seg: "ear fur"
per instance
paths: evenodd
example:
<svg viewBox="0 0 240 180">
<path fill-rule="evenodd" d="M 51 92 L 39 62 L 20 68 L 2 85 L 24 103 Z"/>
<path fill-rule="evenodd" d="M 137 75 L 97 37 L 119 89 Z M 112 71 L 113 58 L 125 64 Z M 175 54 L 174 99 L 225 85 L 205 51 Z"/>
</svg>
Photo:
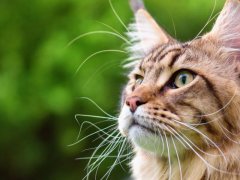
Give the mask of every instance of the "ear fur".
<svg viewBox="0 0 240 180">
<path fill-rule="evenodd" d="M 221 43 L 226 49 L 227 50 L 233 52 L 231 53 L 236 53 L 238 54 L 234 54 L 240 57 L 240 1 L 238 0 L 227 0 L 224 7 L 216 21 L 216 22 L 211 32 L 206 36 L 210 36 L 209 35 Z"/>
<path fill-rule="evenodd" d="M 145 7 L 143 1 L 144 0 L 130 0 L 130 4 L 133 11 L 135 13 L 140 9 L 145 9 Z"/>
<path fill-rule="evenodd" d="M 129 30 L 130 30 L 127 34 L 130 39 L 132 43 L 132 44 L 128 49 L 131 53 L 132 55 L 131 60 L 134 59 L 140 59 L 144 57 L 149 53 L 155 48 L 160 45 L 167 43 L 172 40 L 173 40 L 156 22 L 153 18 L 144 8 L 144 6 L 141 0 L 132 0 L 131 3 L 135 12 L 135 21 L 134 23 L 129 25 Z"/>
</svg>

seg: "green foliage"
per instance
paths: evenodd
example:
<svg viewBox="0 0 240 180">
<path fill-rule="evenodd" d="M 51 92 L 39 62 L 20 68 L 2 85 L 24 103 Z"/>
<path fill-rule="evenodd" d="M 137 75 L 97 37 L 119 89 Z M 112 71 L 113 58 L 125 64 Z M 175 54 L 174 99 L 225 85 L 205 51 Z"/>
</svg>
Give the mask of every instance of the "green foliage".
<svg viewBox="0 0 240 180">
<path fill-rule="evenodd" d="M 96 34 L 79 39 L 70 46 L 66 47 L 71 40 L 83 33 L 99 30 L 110 30 L 99 22 L 106 23 L 124 34 L 125 30 L 114 15 L 107 1 L 93 0 L 89 1 L 69 0 L 40 0 L 36 1 L 18 0 L 2 0 L 0 4 L 0 32 L 1 36 L 0 41 L 0 110 L 1 118 L 0 135 L 1 155 L 0 159 L 1 179 L 83 179 L 85 172 L 86 160 L 75 160 L 75 158 L 90 156 L 92 151 L 82 151 L 98 145 L 100 140 L 92 141 L 98 137 L 97 135 L 74 146 L 68 147 L 67 145 L 75 141 L 79 129 L 74 117 L 77 113 L 97 115 L 102 115 L 100 111 L 89 102 L 78 97 L 86 96 L 94 100 L 104 109 L 112 115 L 117 115 L 121 89 L 127 78 L 123 75 L 126 71 L 121 68 L 121 64 L 127 56 L 121 53 L 111 52 L 99 54 L 87 61 L 81 69 L 75 74 L 76 70 L 83 60 L 96 51 L 110 49 L 123 49 L 124 43 L 116 37 L 110 35 Z M 194 37 L 205 24 L 213 8 L 214 0 L 204 0 L 200 1 L 190 0 L 172 0 L 166 1 L 152 0 L 146 2 L 147 7 L 160 24 L 174 36 L 173 21 L 175 26 L 178 39 L 183 40 L 188 40 Z M 113 0 L 114 7 L 126 24 L 130 22 L 133 18 L 127 1 Z M 120 167 L 116 167 L 110 179 L 123 179 L 128 174 Z M 98 178 L 102 177 L 112 162 L 108 160 L 99 167 Z M 81 134 L 81 138 L 93 132 L 94 128 L 90 128 Z M 98 123 L 98 119 L 80 118 L 81 123 L 85 120 Z M 223 4 L 223 0 L 217 1 L 216 14 Z M 106 126 L 100 124 L 100 128 Z"/>
</svg>

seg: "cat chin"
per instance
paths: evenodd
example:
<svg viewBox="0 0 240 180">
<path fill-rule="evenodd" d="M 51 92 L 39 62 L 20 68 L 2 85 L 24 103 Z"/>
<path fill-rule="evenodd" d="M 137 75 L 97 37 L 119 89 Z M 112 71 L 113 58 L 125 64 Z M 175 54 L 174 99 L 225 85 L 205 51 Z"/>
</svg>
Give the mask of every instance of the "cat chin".
<svg viewBox="0 0 240 180">
<path fill-rule="evenodd" d="M 137 125 L 135 125 L 130 128 L 129 133 L 129 137 L 133 144 L 138 149 L 144 150 L 146 152 L 156 156 L 166 158 L 164 157 L 169 157 L 176 159 L 178 154 L 179 157 L 183 155 L 186 150 L 182 144 L 177 140 L 168 136 L 156 134 L 152 132 L 149 130 Z"/>
<path fill-rule="evenodd" d="M 118 128 L 121 133 L 123 136 L 127 136 L 132 142 L 134 146 L 139 148 L 147 152 L 157 156 L 168 157 L 168 156 L 175 157 L 176 157 L 176 152 L 177 150 L 179 156 L 181 156 L 185 151 L 185 150 L 182 144 L 174 138 L 174 136 L 171 137 L 164 134 L 157 134 L 149 128 L 147 128 L 148 126 L 143 127 L 136 123 L 134 123 L 134 117 L 130 110 L 128 106 L 124 105 L 119 116 L 118 121 Z M 136 113 L 134 114 L 143 114 L 143 110 L 139 107 Z M 140 123 L 144 124 L 144 121 Z M 175 142 L 175 147 L 174 145 Z"/>
</svg>

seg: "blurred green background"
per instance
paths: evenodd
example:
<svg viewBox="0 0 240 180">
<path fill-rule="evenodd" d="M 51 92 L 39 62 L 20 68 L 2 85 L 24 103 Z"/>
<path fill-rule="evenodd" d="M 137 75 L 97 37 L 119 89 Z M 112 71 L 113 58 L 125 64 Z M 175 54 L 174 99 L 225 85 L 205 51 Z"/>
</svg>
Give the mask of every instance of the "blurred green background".
<svg viewBox="0 0 240 180">
<path fill-rule="evenodd" d="M 70 46 L 66 47 L 69 42 L 81 34 L 96 30 L 112 31 L 99 22 L 106 23 L 119 31 L 124 35 L 125 30 L 114 15 L 108 0 L 37 0 L 33 1 L 21 0 L 1 0 L 0 5 L 0 97 L 0 145 L 1 149 L 0 164 L 0 179 L 68 179 L 73 180 L 81 179 L 87 174 L 84 170 L 88 160 L 75 160 L 77 158 L 90 156 L 93 150 L 83 151 L 96 146 L 103 140 L 99 139 L 94 141 L 99 135 L 93 136 L 73 146 L 67 146 L 76 140 L 79 131 L 79 127 L 75 120 L 75 114 L 103 115 L 93 104 L 78 97 L 88 97 L 92 99 L 108 112 L 113 115 L 117 115 L 121 90 L 126 80 L 126 71 L 120 65 L 127 56 L 121 53 L 111 52 L 99 54 L 92 58 L 75 74 L 78 67 L 89 55 L 100 50 L 114 49 L 123 50 L 125 46 L 122 40 L 111 35 L 95 34 L 81 38 Z M 157 20 L 171 35 L 175 36 L 175 25 L 177 38 L 182 41 L 189 40 L 197 35 L 200 30 L 206 23 L 214 7 L 214 0 L 171 0 L 167 1 L 161 0 L 147 0 L 146 5 L 150 12 Z M 129 24 L 134 19 L 127 0 L 112 0 L 115 8 L 124 23 Z M 116 166 L 109 179 L 123 179 L 129 176 L 127 167 L 124 171 L 121 166 Z M 105 160 L 99 168 L 97 179 L 103 176 L 113 161 Z M 86 130 L 81 133 L 82 138 L 97 130 L 85 125 Z M 216 0 L 216 8 L 214 13 L 219 12 L 223 4 L 223 0 Z M 88 118 L 78 118 L 80 123 L 86 120 L 95 123 L 103 120 Z M 104 129 L 109 123 L 103 123 L 98 126 Z M 208 30 L 212 23 L 204 30 Z M 95 179 L 92 175 L 90 179 Z"/>
</svg>

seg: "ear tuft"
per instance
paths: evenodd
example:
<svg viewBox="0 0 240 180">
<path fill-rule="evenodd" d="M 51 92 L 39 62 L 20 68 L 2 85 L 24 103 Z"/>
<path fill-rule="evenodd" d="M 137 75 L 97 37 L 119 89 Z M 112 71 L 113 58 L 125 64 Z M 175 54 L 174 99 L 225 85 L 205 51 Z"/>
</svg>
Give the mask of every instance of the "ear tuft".
<svg viewBox="0 0 240 180">
<path fill-rule="evenodd" d="M 139 9 L 135 14 L 135 23 L 131 24 L 130 24 L 129 28 L 130 32 L 126 33 L 130 39 L 132 43 L 132 44 L 128 49 L 132 55 L 131 59 L 141 59 L 147 55 L 149 53 L 156 47 L 169 42 L 169 41 L 173 39 L 160 27 L 147 11 L 143 9 Z"/>
<path fill-rule="evenodd" d="M 144 0 L 130 0 L 130 4 L 134 13 L 135 13 L 140 9 L 145 9 L 145 7 L 143 1 Z"/>
<path fill-rule="evenodd" d="M 218 40 L 221 44 L 222 43 L 225 48 L 233 52 L 237 52 L 237 50 L 239 55 L 240 49 L 240 1 L 238 0 L 227 0 L 224 7 L 216 21 L 216 22 L 212 30 L 209 34 L 211 36 Z"/>
</svg>

